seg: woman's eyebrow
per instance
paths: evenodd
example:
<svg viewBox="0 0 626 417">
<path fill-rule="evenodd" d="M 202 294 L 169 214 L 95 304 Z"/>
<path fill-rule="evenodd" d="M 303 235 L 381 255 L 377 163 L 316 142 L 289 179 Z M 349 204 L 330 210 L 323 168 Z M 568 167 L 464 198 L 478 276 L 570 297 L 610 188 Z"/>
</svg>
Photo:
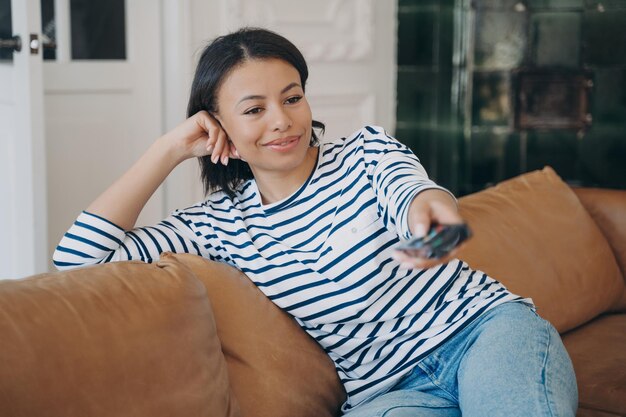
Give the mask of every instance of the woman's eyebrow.
<svg viewBox="0 0 626 417">
<path fill-rule="evenodd" d="M 237 104 L 237 105 L 244 101 L 249 100 L 265 99 L 266 97 L 262 95 L 250 95 L 243 97 Z M 291 83 L 281 90 L 280 94 L 283 94 L 295 87 L 301 87 L 299 83 L 295 82 Z"/>
<path fill-rule="evenodd" d="M 283 94 L 291 89 L 295 87 L 300 87 L 300 84 L 296 83 L 297 82 L 293 82 L 281 90 L 281 94 Z"/>
</svg>

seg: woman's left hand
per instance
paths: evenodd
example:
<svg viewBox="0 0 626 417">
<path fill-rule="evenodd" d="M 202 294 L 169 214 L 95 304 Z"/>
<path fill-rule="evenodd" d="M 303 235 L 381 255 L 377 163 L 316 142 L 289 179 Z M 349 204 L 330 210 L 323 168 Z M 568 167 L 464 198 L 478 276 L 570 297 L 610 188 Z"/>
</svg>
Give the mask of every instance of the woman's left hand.
<svg viewBox="0 0 626 417">
<path fill-rule="evenodd" d="M 455 224 L 464 223 L 458 212 L 456 202 L 451 195 L 444 191 L 436 189 L 429 189 L 418 194 L 413 200 L 409 208 L 408 218 L 410 231 L 414 237 L 422 237 L 426 235 L 432 224 Z M 433 267 L 440 264 L 446 263 L 453 259 L 462 245 L 450 252 L 447 256 L 440 258 L 433 258 L 429 259 L 412 257 L 401 251 L 394 251 L 393 258 L 402 264 L 400 265 L 407 269 L 425 269 Z"/>
</svg>

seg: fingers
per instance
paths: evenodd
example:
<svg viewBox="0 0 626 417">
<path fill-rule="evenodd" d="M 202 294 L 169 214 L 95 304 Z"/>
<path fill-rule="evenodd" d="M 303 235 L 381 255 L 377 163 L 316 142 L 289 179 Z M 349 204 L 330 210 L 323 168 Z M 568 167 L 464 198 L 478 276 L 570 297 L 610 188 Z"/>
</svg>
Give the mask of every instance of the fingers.
<svg viewBox="0 0 626 417">
<path fill-rule="evenodd" d="M 239 154 L 236 148 L 232 142 L 229 142 L 230 148 L 230 152 L 229 157 L 232 159 L 241 159 Z"/>
<path fill-rule="evenodd" d="M 439 190 L 427 190 L 415 197 L 409 208 L 409 214 L 408 218 L 410 231 L 414 237 L 419 238 L 426 236 L 432 224 L 456 224 L 463 223 L 463 219 L 459 215 L 454 199 L 446 192 Z M 418 258 L 401 251 L 395 251 L 392 256 L 397 261 L 401 264 L 401 267 L 408 269 L 425 269 L 434 267 L 438 265 L 446 263 L 455 258 L 459 246 L 441 258 Z"/>
<path fill-rule="evenodd" d="M 412 232 L 415 237 L 420 237 L 425 236 L 433 223 L 438 224 L 456 224 L 464 222 L 456 209 L 439 201 L 431 201 L 420 210 L 416 210 L 411 219 L 412 223 Z"/>
<path fill-rule="evenodd" d="M 410 228 L 414 237 L 418 238 L 426 236 L 430 227 L 432 220 L 431 220 L 433 216 L 431 212 L 430 207 L 426 206 L 423 210 L 416 211 L 411 218 L 412 226 Z"/>
<path fill-rule="evenodd" d="M 392 257 L 395 260 L 400 263 L 400 267 L 404 269 L 426 269 L 431 268 L 438 265 L 448 263 L 455 258 L 459 248 L 455 248 L 444 257 L 440 258 L 433 258 L 429 259 L 412 257 L 401 251 L 397 251 L 393 252 Z"/>
<path fill-rule="evenodd" d="M 242 160 L 236 148 L 232 142 L 228 138 L 226 134 L 222 130 L 222 134 L 219 134 L 214 147 L 212 147 L 211 154 L 211 161 L 214 163 L 221 163 L 226 166 L 230 160 L 234 159 L 238 159 Z"/>
<path fill-rule="evenodd" d="M 211 153 L 211 161 L 216 164 L 220 162 L 224 165 L 228 165 L 228 156 L 230 151 L 227 137 L 225 133 L 222 129 L 220 129 L 214 133 L 215 142 L 213 149 Z"/>
<path fill-rule="evenodd" d="M 195 122 L 201 132 L 205 134 L 209 137 L 209 140 L 217 138 L 218 132 L 222 129 L 220 125 L 208 112 L 203 110 L 197 113 L 190 118 Z M 207 143 L 207 150 L 209 144 L 214 145 L 215 141 L 214 140 L 210 143 Z"/>
<path fill-rule="evenodd" d="M 228 163 L 231 152 L 230 149 L 230 142 L 226 133 L 218 122 L 206 111 L 201 111 L 196 114 L 196 120 L 198 124 L 206 134 L 206 142 L 205 146 L 207 154 L 211 155 L 211 161 L 216 164 L 221 163 L 226 166 Z"/>
<path fill-rule="evenodd" d="M 427 269 L 438 265 L 447 263 L 457 258 L 458 253 L 466 246 L 466 242 L 463 242 L 448 253 L 445 257 L 439 258 L 433 258 L 429 259 L 412 257 L 401 251 L 397 250 L 392 253 L 392 258 L 400 263 L 400 267 L 404 269 Z"/>
<path fill-rule="evenodd" d="M 225 167 L 231 159 L 241 159 L 237 150 L 225 131 L 217 120 L 209 113 L 203 110 L 195 114 L 192 118 L 195 122 L 199 134 L 201 134 L 202 146 L 204 148 L 199 156 L 210 155 L 210 160 L 215 164 L 221 163 Z"/>
<path fill-rule="evenodd" d="M 459 214 L 455 203 L 446 192 L 438 190 L 427 190 L 416 197 L 411 204 L 409 208 L 409 227 L 413 236 L 417 237 L 421 237 L 425 236 L 433 223 L 444 224 L 456 224 L 464 222 Z"/>
</svg>

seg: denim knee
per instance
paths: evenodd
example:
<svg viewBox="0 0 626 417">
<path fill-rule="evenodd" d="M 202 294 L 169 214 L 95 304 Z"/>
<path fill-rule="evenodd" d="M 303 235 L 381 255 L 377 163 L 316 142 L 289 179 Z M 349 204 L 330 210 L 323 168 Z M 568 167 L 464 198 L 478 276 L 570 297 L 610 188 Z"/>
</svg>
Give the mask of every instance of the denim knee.
<svg viewBox="0 0 626 417">
<path fill-rule="evenodd" d="M 576 382 L 572 364 L 558 333 L 550 323 L 543 319 L 530 307 L 517 303 L 512 303 L 493 310 L 476 329 L 475 341 L 465 354 L 459 369 L 459 402 L 464 415 L 475 416 L 487 415 L 500 416 L 574 416 L 577 408 L 577 395 Z"/>
</svg>

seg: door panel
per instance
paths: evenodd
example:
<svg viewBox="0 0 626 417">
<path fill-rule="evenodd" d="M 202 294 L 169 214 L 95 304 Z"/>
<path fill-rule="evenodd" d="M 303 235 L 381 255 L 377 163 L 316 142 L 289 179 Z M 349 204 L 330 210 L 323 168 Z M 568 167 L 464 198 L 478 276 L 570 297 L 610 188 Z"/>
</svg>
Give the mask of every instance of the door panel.
<svg viewBox="0 0 626 417">
<path fill-rule="evenodd" d="M 13 0 L 8 8 L 5 0 L 3 7 L 4 18 L 0 19 L 6 25 L 6 13 L 10 14 L 12 28 L 4 28 L 2 37 L 16 35 L 22 39 L 22 51 L 10 53 L 13 59 L 0 61 L 0 278 L 17 278 L 45 271 L 46 267 L 46 213 L 45 162 L 43 124 L 42 76 L 42 62 L 40 53 L 36 50 L 31 52 L 29 46 L 30 34 L 37 34 L 40 22 L 39 5 L 36 0 Z"/>
<path fill-rule="evenodd" d="M 161 36 L 160 3 L 152 0 L 132 0 L 109 2 L 102 13 L 118 16 L 123 13 L 125 17 L 124 58 L 116 52 L 106 55 L 103 51 L 107 36 L 91 35 L 91 45 L 101 45 L 93 56 L 107 59 L 85 59 L 85 53 L 77 55 L 72 52 L 72 23 L 77 22 L 68 8 L 93 4 L 82 0 L 57 0 L 55 4 L 63 4 L 65 20 L 57 22 L 58 49 L 57 60 L 44 61 L 44 74 L 46 118 L 48 174 L 47 178 L 49 211 L 50 215 L 48 250 L 52 252 L 62 236 L 80 212 L 132 165 L 161 133 L 161 65 L 159 40 Z M 148 203 L 138 221 L 139 225 L 153 224 L 163 218 L 161 190 L 159 189 Z M 110 34 L 111 42 L 120 45 L 119 33 Z M 110 10 L 114 3 L 125 10 Z M 84 59 L 72 59 L 72 56 L 79 56 Z M 62 44 L 63 39 L 71 45 Z"/>
</svg>

